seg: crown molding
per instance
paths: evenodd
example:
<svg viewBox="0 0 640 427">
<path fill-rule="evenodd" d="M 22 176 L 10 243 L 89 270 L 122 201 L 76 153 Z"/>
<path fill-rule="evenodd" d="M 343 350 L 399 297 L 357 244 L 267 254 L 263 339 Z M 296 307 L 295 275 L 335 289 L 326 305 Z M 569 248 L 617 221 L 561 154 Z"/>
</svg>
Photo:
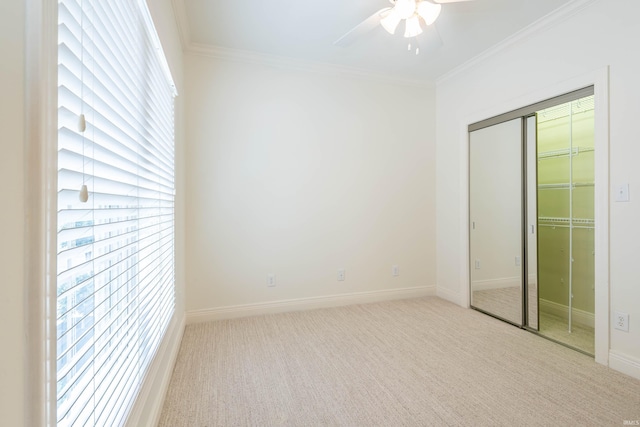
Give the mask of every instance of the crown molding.
<svg viewBox="0 0 640 427">
<path fill-rule="evenodd" d="M 192 43 L 185 49 L 185 53 L 193 55 L 234 62 L 256 65 L 264 65 L 287 70 L 314 73 L 335 76 L 344 75 L 381 83 L 409 86 L 413 87 L 434 88 L 436 84 L 432 81 L 424 80 L 403 79 L 362 69 L 321 62 L 317 62 L 256 52 L 225 48 L 196 43 Z"/>
<path fill-rule="evenodd" d="M 545 30 L 573 16 L 581 11 L 597 0 L 573 0 L 546 15 L 519 31 L 457 67 L 436 79 L 436 86 L 437 86 L 473 67 L 483 62 L 514 45 L 526 39 L 535 34 Z"/>
<path fill-rule="evenodd" d="M 344 75 L 381 83 L 410 86 L 414 87 L 435 88 L 435 82 L 428 80 L 404 79 L 353 67 L 349 67 L 328 63 L 309 61 L 250 51 L 237 50 L 193 42 L 186 10 L 185 0 L 171 0 L 176 22 L 184 53 L 222 60 L 255 65 L 264 65 L 289 70 L 315 73 L 334 76 Z"/>
</svg>

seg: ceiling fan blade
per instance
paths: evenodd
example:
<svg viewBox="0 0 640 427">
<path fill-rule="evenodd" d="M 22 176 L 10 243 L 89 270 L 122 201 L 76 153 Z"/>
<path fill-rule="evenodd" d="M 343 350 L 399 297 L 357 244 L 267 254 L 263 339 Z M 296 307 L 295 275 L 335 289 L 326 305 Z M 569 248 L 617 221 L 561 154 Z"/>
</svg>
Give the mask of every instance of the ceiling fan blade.
<svg viewBox="0 0 640 427">
<path fill-rule="evenodd" d="M 391 9 L 389 6 L 388 8 L 384 8 L 376 12 L 367 18 L 355 27 L 349 31 L 333 43 L 336 46 L 346 46 L 354 42 L 356 39 L 372 30 L 374 28 L 379 24 L 383 14 L 387 11 Z"/>
</svg>

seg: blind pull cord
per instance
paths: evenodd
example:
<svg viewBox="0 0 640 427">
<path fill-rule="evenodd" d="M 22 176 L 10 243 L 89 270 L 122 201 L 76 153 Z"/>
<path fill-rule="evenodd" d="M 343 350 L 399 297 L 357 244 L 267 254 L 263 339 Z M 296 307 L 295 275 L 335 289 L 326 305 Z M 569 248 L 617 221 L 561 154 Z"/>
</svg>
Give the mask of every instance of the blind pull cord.
<svg viewBox="0 0 640 427">
<path fill-rule="evenodd" d="M 85 203 L 88 201 L 88 189 L 85 182 L 86 178 L 85 173 L 85 142 L 84 133 L 86 129 L 86 121 L 84 113 L 84 24 L 84 11 L 83 2 L 81 2 L 81 114 L 79 115 L 78 126 L 78 130 L 82 135 L 82 185 L 79 194 L 79 198 L 80 202 Z"/>
</svg>

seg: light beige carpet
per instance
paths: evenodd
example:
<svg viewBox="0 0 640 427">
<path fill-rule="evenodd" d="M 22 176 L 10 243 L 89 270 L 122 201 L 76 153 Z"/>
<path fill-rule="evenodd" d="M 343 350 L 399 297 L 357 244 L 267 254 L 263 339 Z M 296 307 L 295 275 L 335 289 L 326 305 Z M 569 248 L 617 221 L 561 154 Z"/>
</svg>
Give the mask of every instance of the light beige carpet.
<svg viewBox="0 0 640 427">
<path fill-rule="evenodd" d="M 436 298 L 416 299 L 256 317 L 191 325 L 186 330 L 161 417 L 160 426 L 457 426 L 562 426 L 621 426 L 625 420 L 640 420 L 640 382 L 597 364 L 589 357 L 475 311 L 464 309 Z"/>
</svg>

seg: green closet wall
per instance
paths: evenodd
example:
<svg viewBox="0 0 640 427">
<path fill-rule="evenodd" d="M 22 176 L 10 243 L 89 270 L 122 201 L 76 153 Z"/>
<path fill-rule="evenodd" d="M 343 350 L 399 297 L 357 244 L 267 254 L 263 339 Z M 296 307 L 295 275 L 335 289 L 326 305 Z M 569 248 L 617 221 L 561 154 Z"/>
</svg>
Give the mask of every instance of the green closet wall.
<svg viewBox="0 0 640 427">
<path fill-rule="evenodd" d="M 538 274 L 540 299 L 565 306 L 569 306 L 570 224 L 569 219 L 572 206 L 573 230 L 572 244 L 573 260 L 572 284 L 573 298 L 573 308 L 590 313 L 594 312 L 594 168 L 594 123 L 593 96 L 538 112 L 537 116 L 538 186 Z M 569 187 L 570 183 L 574 184 L 571 201 Z M 569 156 L 570 146 L 573 156 Z"/>
</svg>

